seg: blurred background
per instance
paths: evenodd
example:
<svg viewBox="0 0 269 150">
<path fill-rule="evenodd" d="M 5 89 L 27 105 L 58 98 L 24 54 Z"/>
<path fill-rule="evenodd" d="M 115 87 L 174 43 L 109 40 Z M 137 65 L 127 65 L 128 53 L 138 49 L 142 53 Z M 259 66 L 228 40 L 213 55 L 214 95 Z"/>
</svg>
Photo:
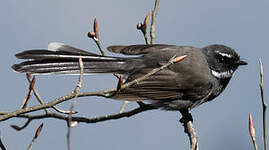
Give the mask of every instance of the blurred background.
<svg viewBox="0 0 269 150">
<path fill-rule="evenodd" d="M 265 98 L 268 102 L 268 91 L 269 79 L 268 72 L 269 61 L 268 56 L 269 26 L 268 13 L 269 1 L 265 0 L 254 1 L 250 0 L 205 0 L 201 1 L 191 0 L 160 0 L 159 12 L 157 16 L 156 43 L 161 43 L 202 47 L 212 44 L 223 44 L 235 49 L 249 65 L 238 69 L 225 91 L 214 101 L 203 105 L 193 110 L 194 123 L 198 135 L 200 149 L 214 150 L 241 149 L 253 149 L 248 130 L 248 116 L 250 112 L 253 114 L 257 135 L 258 146 L 262 147 L 262 113 L 259 86 L 259 70 L 258 59 L 263 59 L 265 79 Z M 139 21 L 143 21 L 145 16 L 154 7 L 154 0 L 110 0 L 78 0 L 74 1 L 56 0 L 37 1 L 33 0 L 24 1 L 18 0 L 0 1 L 0 37 L 1 61 L 0 66 L 2 71 L 0 80 L 1 92 L 0 111 L 10 112 L 18 109 L 27 93 L 28 89 L 28 83 L 24 74 L 16 73 L 10 68 L 12 64 L 20 62 L 13 55 L 23 50 L 38 48 L 46 48 L 50 42 L 62 42 L 83 49 L 98 53 L 97 47 L 93 41 L 87 38 L 87 31 L 92 30 L 93 20 L 96 16 L 99 23 L 101 44 L 105 47 L 115 44 L 144 44 L 144 39 L 141 33 L 136 29 L 136 25 Z M 189 149 L 189 142 L 182 126 L 178 121 L 181 117 L 178 112 L 170 112 L 158 110 L 144 112 L 129 118 L 92 124 L 79 123 L 77 127 L 72 129 L 71 142 L 73 149 L 109 149 L 113 150 L 126 149 L 130 150 L 147 149 L 164 150 Z M 43 132 L 34 144 L 32 149 L 67 149 L 66 138 L 67 129 L 65 121 L 55 119 L 35 120 L 26 128 L 19 132 L 9 127 L 13 124 L 21 126 L 25 123 L 24 119 L 13 118 L 0 123 L 0 135 L 7 149 L 26 149 L 40 123 L 44 122 Z M 63 76 L 37 76 L 36 87 L 44 100 L 48 101 L 71 92 L 75 87 L 78 76 Z M 98 116 L 118 112 L 122 102 L 98 97 L 79 98 L 75 106 L 75 110 L 79 111 L 79 115 L 86 116 Z M 111 88 L 116 86 L 117 80 L 113 75 L 92 75 L 85 76 L 81 91 L 97 91 Z M 66 110 L 70 108 L 70 103 L 66 102 L 57 106 Z M 38 104 L 34 97 L 30 101 L 30 106 Z M 127 110 L 136 107 L 136 103 L 127 105 Z"/>
</svg>

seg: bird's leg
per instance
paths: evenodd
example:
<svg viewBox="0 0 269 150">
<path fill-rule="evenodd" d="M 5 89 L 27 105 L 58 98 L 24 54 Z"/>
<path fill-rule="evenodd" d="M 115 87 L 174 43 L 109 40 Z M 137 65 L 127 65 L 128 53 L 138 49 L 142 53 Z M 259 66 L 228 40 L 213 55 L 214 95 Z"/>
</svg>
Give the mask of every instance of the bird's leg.
<svg viewBox="0 0 269 150">
<path fill-rule="evenodd" d="M 182 113 L 182 119 L 181 117 L 180 122 L 183 124 L 184 128 L 184 132 L 187 133 L 188 136 L 190 141 L 191 150 L 196 150 L 200 149 L 198 147 L 198 142 L 197 137 L 193 124 L 193 120 L 192 116 L 187 109 L 183 109 L 185 110 L 180 110 L 181 115 Z"/>
</svg>

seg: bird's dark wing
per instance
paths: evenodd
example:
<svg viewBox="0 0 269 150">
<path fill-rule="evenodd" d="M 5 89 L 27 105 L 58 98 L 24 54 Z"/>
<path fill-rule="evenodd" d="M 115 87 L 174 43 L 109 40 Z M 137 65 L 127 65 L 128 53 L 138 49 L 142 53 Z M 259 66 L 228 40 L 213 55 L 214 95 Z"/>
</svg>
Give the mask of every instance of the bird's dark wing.
<svg viewBox="0 0 269 150">
<path fill-rule="evenodd" d="M 166 63 L 174 56 L 188 55 L 183 61 L 171 65 L 167 68 L 163 70 L 158 72 L 147 79 L 138 83 L 138 84 L 124 90 L 114 98 L 133 100 L 151 100 L 156 101 L 187 100 L 192 100 L 194 104 L 196 100 L 199 100 L 208 95 L 210 91 L 212 86 L 210 80 L 210 71 L 206 60 L 204 56 L 199 48 L 189 47 L 170 47 L 169 49 L 147 54 L 144 55 L 147 66 L 143 68 L 136 71 L 129 76 L 126 82 L 128 82 L 143 76 L 151 71 L 155 68 L 159 67 Z"/>
<path fill-rule="evenodd" d="M 107 49 L 111 52 L 116 53 L 120 53 L 126 55 L 137 55 L 146 54 L 153 51 L 157 51 L 163 49 L 163 48 L 174 47 L 174 45 L 157 44 L 153 44 L 155 45 L 131 45 L 127 46 L 121 45 L 117 45 L 109 46 Z"/>
</svg>

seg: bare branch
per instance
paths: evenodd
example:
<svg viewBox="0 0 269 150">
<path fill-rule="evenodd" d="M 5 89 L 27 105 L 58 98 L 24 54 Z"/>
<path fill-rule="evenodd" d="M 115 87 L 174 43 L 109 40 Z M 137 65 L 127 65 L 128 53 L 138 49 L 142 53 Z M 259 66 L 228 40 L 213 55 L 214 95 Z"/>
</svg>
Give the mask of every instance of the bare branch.
<svg viewBox="0 0 269 150">
<path fill-rule="evenodd" d="M 155 0 L 154 10 L 152 12 L 152 19 L 150 32 L 151 40 L 151 44 L 155 44 L 155 37 L 156 39 L 155 31 L 156 21 L 156 17 L 159 5 L 159 0 Z"/>
<path fill-rule="evenodd" d="M 264 145 L 264 150 L 267 150 L 268 149 L 267 138 L 266 120 L 266 114 L 267 104 L 264 98 L 264 93 L 263 78 L 263 67 L 261 59 L 259 62 L 260 64 L 260 82 L 259 87 L 260 85 L 261 96 L 263 108 L 263 129 Z"/>
<path fill-rule="evenodd" d="M 181 117 L 180 121 L 183 125 L 184 127 L 184 131 L 188 136 L 189 137 L 191 150 L 197 150 L 199 149 L 197 136 L 193 125 L 193 120 L 192 115 L 187 111 L 189 110 L 181 110 L 182 118 Z"/>
<path fill-rule="evenodd" d="M 103 116 L 93 117 L 88 117 L 72 116 L 71 118 L 72 122 L 89 123 L 94 123 L 106 121 L 111 120 L 115 120 L 120 119 L 124 117 L 130 117 L 137 114 L 145 111 L 150 110 L 156 109 L 156 107 L 150 104 L 144 104 L 144 105 L 129 111 L 107 115 Z M 25 118 L 35 120 L 47 118 L 53 118 L 68 121 L 69 117 L 68 115 L 64 115 L 55 113 L 47 113 L 49 114 L 35 115 L 22 114 L 15 116 L 18 118 Z"/>
</svg>

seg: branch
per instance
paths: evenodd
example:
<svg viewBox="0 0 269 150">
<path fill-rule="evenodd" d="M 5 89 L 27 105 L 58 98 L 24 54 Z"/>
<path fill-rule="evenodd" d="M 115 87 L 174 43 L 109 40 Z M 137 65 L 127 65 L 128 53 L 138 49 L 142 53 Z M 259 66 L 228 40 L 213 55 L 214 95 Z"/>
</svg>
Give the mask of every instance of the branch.
<svg viewBox="0 0 269 150">
<path fill-rule="evenodd" d="M 260 82 L 259 87 L 260 85 L 261 96 L 263 107 L 263 129 L 264 145 L 264 150 L 267 150 L 268 149 L 267 144 L 267 137 L 266 122 L 266 114 L 267 104 L 264 98 L 264 93 L 263 78 L 263 67 L 261 59 L 259 62 L 260 64 Z"/>
<path fill-rule="evenodd" d="M 150 32 L 151 40 L 151 44 L 155 44 L 155 37 L 156 39 L 155 32 L 156 20 L 156 16 L 158 9 L 159 4 L 159 0 L 155 0 L 154 10 L 152 12 L 152 19 Z"/>
<path fill-rule="evenodd" d="M 197 135 L 196 134 L 193 124 L 193 120 L 192 115 L 187 111 L 189 110 L 181 110 L 182 118 L 181 117 L 180 121 L 183 125 L 184 127 L 184 131 L 188 136 L 189 137 L 191 150 L 199 150 L 198 143 Z"/>
<path fill-rule="evenodd" d="M 144 104 L 144 105 L 129 111 L 107 115 L 103 116 L 95 117 L 88 117 L 72 116 L 71 119 L 73 122 L 88 123 L 94 123 L 101 122 L 105 121 L 112 120 L 120 119 L 124 117 L 130 117 L 137 114 L 145 111 L 150 110 L 156 109 L 156 107 L 150 104 Z M 34 120 L 42 119 L 47 118 L 53 118 L 68 121 L 69 117 L 68 115 L 64 115 L 56 113 L 49 113 L 47 114 L 35 115 L 21 114 L 14 117 L 20 118 L 24 118 Z"/>
</svg>

